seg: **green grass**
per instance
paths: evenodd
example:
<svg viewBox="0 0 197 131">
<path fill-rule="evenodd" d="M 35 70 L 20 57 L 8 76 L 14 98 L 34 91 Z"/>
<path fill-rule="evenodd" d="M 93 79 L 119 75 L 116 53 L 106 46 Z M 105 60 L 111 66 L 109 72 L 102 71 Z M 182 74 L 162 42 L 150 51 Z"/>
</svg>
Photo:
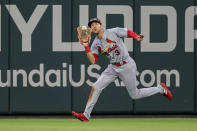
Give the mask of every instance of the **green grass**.
<svg viewBox="0 0 197 131">
<path fill-rule="evenodd" d="M 197 118 L 105 118 L 93 119 L 92 118 L 90 122 L 80 122 L 80 121 L 76 119 L 66 118 L 68 119 L 60 118 L 29 118 L 23 119 L 25 118 L 3 118 L 1 119 L 0 120 L 0 131 L 197 131 Z"/>
</svg>

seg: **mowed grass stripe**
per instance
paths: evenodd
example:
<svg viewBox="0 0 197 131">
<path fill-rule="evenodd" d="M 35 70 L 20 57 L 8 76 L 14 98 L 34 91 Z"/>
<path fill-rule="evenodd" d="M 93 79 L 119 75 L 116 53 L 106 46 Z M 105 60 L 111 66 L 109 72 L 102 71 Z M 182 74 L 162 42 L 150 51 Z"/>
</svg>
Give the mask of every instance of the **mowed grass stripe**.
<svg viewBox="0 0 197 131">
<path fill-rule="evenodd" d="M 197 131 L 197 118 L 102 118 L 97 118 L 93 119 L 92 118 L 90 122 L 82 122 L 76 119 L 66 118 L 38 118 L 40 119 L 34 118 L 13 118 L 9 119 L 5 118 L 1 118 L 3 119 L 0 119 L 0 130 L 3 131 L 130 131 L 128 130 L 137 131 L 176 131 L 174 130 L 183 131 Z"/>
</svg>

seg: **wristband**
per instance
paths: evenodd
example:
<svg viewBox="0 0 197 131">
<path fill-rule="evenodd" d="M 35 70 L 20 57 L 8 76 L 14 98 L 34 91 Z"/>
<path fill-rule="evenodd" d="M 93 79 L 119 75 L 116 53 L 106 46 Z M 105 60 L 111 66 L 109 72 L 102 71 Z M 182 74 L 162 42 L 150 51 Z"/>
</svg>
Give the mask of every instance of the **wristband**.
<svg viewBox="0 0 197 131">
<path fill-rule="evenodd" d="M 90 46 L 84 46 L 86 53 L 89 53 L 91 51 L 89 47 Z"/>
</svg>

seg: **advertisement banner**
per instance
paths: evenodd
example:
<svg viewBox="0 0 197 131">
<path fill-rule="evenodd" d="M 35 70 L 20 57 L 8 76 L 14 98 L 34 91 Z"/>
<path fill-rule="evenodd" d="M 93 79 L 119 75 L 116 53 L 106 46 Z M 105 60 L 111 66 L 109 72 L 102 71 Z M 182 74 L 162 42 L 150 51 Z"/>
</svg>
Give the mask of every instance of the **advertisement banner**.
<svg viewBox="0 0 197 131">
<path fill-rule="evenodd" d="M 0 62 L 0 74 L 1 72 L 0 79 L 0 84 L 2 88 L 0 88 L 0 113 L 8 113 L 10 107 L 9 106 L 9 95 L 10 89 L 5 87 L 10 85 L 10 81 L 9 76 L 10 78 L 9 69 L 9 56 L 10 58 L 9 51 L 9 22 L 8 13 L 3 13 L 1 12 L 5 12 L 7 9 L 1 5 L 7 4 L 10 2 L 7 0 L 1 0 L 0 3 Z"/>
<path fill-rule="evenodd" d="M 10 99 L 11 107 L 11 112 L 16 113 L 67 113 L 71 112 L 71 88 L 69 83 L 67 83 L 68 75 L 68 67 L 71 62 L 71 52 L 67 52 L 63 51 L 61 46 L 65 46 L 64 41 L 71 41 L 71 1 L 60 0 L 56 1 L 41 1 L 11 0 L 10 4 L 5 7 L 9 8 L 10 22 L 10 46 L 11 44 L 10 53 L 10 64 L 12 80 L 11 95 Z M 64 24 L 60 26 L 59 22 L 63 22 Z M 60 17 L 56 18 L 58 14 Z"/>
<path fill-rule="evenodd" d="M 147 88 L 156 86 L 161 82 L 165 83 L 173 95 L 173 100 L 169 101 L 160 94 L 138 100 L 132 100 L 127 91 L 124 84 L 119 78 L 112 82 L 103 90 L 92 113 L 109 113 L 113 114 L 118 113 L 192 113 L 197 111 L 197 91 L 196 86 L 197 76 L 197 55 L 195 51 L 197 50 L 197 15 L 196 0 L 161 0 L 159 1 L 151 0 L 136 1 L 130 0 L 50 0 L 26 1 L 28 0 L 1 0 L 0 5 L 0 74 L 0 113 L 10 113 L 15 114 L 20 113 L 24 113 L 28 114 L 33 113 L 54 113 L 52 114 L 65 113 L 70 114 L 72 110 L 83 112 L 87 102 L 91 88 L 103 71 L 107 68 L 109 61 L 107 57 L 103 55 L 99 55 L 97 64 L 90 64 L 83 47 L 79 42 L 77 36 L 77 27 L 80 25 L 87 25 L 89 19 L 96 17 L 100 19 L 104 28 L 126 27 L 131 30 L 139 34 L 143 33 L 144 39 L 141 43 L 131 38 L 124 38 L 124 42 L 128 50 L 130 55 L 135 61 L 137 65 L 138 73 L 137 71 L 138 88 Z M 93 35 L 89 46 L 91 46 L 95 36 Z"/>
<path fill-rule="evenodd" d="M 193 31 L 190 27 L 193 23 L 193 17 L 188 9 L 190 10 L 194 4 L 194 0 L 180 1 L 181 0 L 169 1 L 164 0 L 158 1 L 153 1 L 145 0 L 136 2 L 136 16 L 135 18 L 137 22 L 139 20 L 138 32 L 144 33 L 145 37 L 141 44 L 137 43 L 135 49 L 134 56 L 138 66 L 139 75 L 138 75 L 140 83 L 139 87 L 148 87 L 155 86 L 161 82 L 166 83 L 167 86 L 171 91 L 173 95 L 173 101 L 168 101 L 164 96 L 158 95 L 136 101 L 135 102 L 135 112 L 138 113 L 143 112 L 148 113 L 171 113 L 190 112 L 194 111 L 194 67 L 194 49 L 193 44 L 188 42 L 193 40 Z"/>
</svg>

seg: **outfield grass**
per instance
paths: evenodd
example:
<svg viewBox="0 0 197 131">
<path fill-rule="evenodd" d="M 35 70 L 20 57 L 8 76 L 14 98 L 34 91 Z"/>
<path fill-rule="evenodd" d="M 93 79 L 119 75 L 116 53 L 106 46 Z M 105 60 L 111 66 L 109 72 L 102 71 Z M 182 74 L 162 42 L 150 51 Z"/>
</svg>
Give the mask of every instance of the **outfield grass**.
<svg viewBox="0 0 197 131">
<path fill-rule="evenodd" d="M 92 118 L 90 122 L 81 122 L 76 119 L 66 118 L 68 119 L 60 118 L 28 118 L 27 119 L 21 118 L 13 118 L 9 119 L 5 118 L 1 118 L 0 121 L 0 131 L 197 131 L 197 118 L 105 118 L 93 119 Z"/>
</svg>

